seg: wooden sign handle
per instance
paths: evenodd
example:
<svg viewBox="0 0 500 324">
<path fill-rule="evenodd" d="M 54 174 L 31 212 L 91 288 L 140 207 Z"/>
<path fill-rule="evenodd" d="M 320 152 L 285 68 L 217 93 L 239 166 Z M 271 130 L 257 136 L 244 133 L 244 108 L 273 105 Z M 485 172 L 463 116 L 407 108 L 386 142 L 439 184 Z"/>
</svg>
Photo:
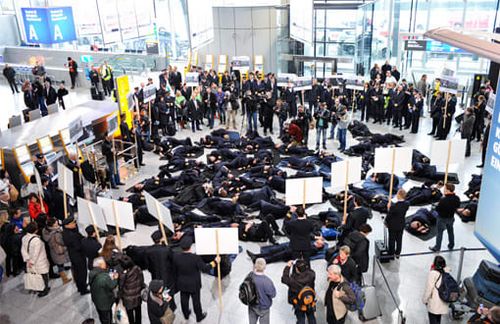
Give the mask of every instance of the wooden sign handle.
<svg viewBox="0 0 500 324">
<path fill-rule="evenodd" d="M 159 225 L 163 239 L 166 245 L 168 245 L 168 243 L 165 230 L 164 227 L 162 215 L 160 209 L 159 202 L 157 201 L 155 201 L 155 205 L 157 213 L 159 218 L 158 223 L 159 221 Z"/>
<path fill-rule="evenodd" d="M 443 119 L 443 129 L 445 129 L 447 114 L 448 103 L 449 101 L 448 97 L 446 96 L 445 105 L 445 107 Z M 444 94 L 446 95 L 446 93 Z"/>
<path fill-rule="evenodd" d="M 306 182 L 307 182 L 305 178 L 303 181 L 303 208 L 305 211 L 306 199 Z"/>
<path fill-rule="evenodd" d="M 392 162 L 391 171 L 390 184 L 388 200 L 388 210 L 391 206 L 392 202 L 393 191 L 394 179 L 395 159 L 396 153 L 396 148 L 393 147 L 392 150 Z"/>
<path fill-rule="evenodd" d="M 94 228 L 98 242 L 100 240 L 100 236 L 98 228 L 96 224 L 95 217 L 93 213 L 93 211 L 91 207 L 90 202 L 87 202 L 87 205 L 90 217 L 91 217 L 92 224 Z"/>
<path fill-rule="evenodd" d="M 221 272 L 220 269 L 220 262 L 217 262 L 217 270 L 218 284 L 219 304 L 220 310 L 222 313 L 223 309 L 222 292 Z M 220 258 L 219 249 L 219 233 L 217 228 L 216 231 L 216 253 L 218 258 Z"/>
<path fill-rule="evenodd" d="M 61 176 L 63 177 L 63 200 L 64 214 L 64 218 L 66 218 L 68 217 L 67 198 L 66 190 L 65 189 L 67 184 L 66 177 L 64 170 L 63 168 Z"/>
</svg>

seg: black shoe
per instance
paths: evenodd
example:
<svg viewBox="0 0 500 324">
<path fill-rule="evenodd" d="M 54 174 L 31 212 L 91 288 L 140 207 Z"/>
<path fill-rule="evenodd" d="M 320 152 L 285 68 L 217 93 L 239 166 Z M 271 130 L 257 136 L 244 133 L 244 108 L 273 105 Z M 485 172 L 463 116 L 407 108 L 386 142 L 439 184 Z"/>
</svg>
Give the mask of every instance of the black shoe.
<svg viewBox="0 0 500 324">
<path fill-rule="evenodd" d="M 42 291 L 38 293 L 38 297 L 43 297 L 47 295 L 48 295 L 49 291 L 50 291 L 50 287 L 48 287 Z"/>
<path fill-rule="evenodd" d="M 399 259 L 400 257 L 400 255 L 395 255 L 396 259 Z"/>
<path fill-rule="evenodd" d="M 248 250 L 247 251 L 246 250 L 247 254 L 251 259 L 254 264 L 256 257 L 256 255 Z"/>
<path fill-rule="evenodd" d="M 429 247 L 429 250 L 433 252 L 439 252 L 440 250 L 435 247 Z"/>
<path fill-rule="evenodd" d="M 82 295 L 83 296 L 90 293 L 91 292 L 87 289 L 84 290 L 79 292 L 81 296 Z"/>
<path fill-rule="evenodd" d="M 448 245 L 448 249 L 451 250 L 453 250 L 454 246 L 455 245 Z"/>
<path fill-rule="evenodd" d="M 189 310 L 187 316 L 184 315 L 184 317 L 187 321 L 189 319 L 191 312 L 191 310 Z"/>
<path fill-rule="evenodd" d="M 197 322 L 200 322 L 204 320 L 207 316 L 207 312 L 203 312 L 200 318 L 197 319 Z"/>
<path fill-rule="evenodd" d="M 143 163 L 140 163 L 140 166 L 145 166 L 147 164 Z"/>
<path fill-rule="evenodd" d="M 118 189 L 118 187 L 116 186 L 111 186 L 111 189 Z"/>
<path fill-rule="evenodd" d="M 124 183 L 120 182 L 115 185 L 120 186 L 126 185 Z"/>
<path fill-rule="evenodd" d="M 431 135 L 434 136 L 434 133 L 430 132 L 432 133 L 428 133 L 427 135 Z"/>
<path fill-rule="evenodd" d="M 482 164 L 480 165 L 475 166 L 478 168 L 482 168 L 485 166 Z"/>
</svg>

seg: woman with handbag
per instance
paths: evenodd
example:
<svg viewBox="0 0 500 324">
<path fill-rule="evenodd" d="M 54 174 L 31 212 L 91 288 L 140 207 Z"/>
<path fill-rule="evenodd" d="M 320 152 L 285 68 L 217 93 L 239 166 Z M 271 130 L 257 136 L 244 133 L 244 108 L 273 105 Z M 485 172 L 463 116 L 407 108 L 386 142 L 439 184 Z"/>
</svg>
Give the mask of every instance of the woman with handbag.
<svg viewBox="0 0 500 324">
<path fill-rule="evenodd" d="M 173 324 L 175 317 L 175 315 L 169 306 L 169 302 L 173 299 L 170 295 L 164 293 L 164 286 L 162 280 L 152 280 L 149 285 L 149 288 L 147 292 L 147 302 L 148 316 L 151 324 Z"/>
<path fill-rule="evenodd" d="M 64 284 L 66 284 L 71 281 L 71 277 L 69 279 L 64 270 L 64 264 L 70 262 L 67 250 L 62 237 L 62 229 L 55 218 L 49 218 L 46 223 L 46 227 L 42 231 L 42 237 L 44 241 L 49 245 L 50 255 L 54 264 L 57 266 L 58 272 Z"/>
<path fill-rule="evenodd" d="M 142 301 L 141 294 L 142 289 L 145 288 L 144 279 L 142 271 L 133 261 L 129 256 L 123 255 L 120 261 L 123 271 L 120 276 L 119 285 L 119 294 L 127 313 L 128 319 L 130 324 L 141 324 L 141 305 Z"/>
<path fill-rule="evenodd" d="M 26 272 L 24 281 L 26 289 L 35 291 L 39 291 L 38 296 L 43 297 L 47 295 L 50 290 L 48 285 L 49 277 L 49 262 L 46 255 L 45 244 L 37 233 L 38 229 L 36 222 L 30 222 L 25 229 L 26 234 L 22 240 L 22 246 L 21 251 L 23 259 L 26 263 Z"/>
</svg>

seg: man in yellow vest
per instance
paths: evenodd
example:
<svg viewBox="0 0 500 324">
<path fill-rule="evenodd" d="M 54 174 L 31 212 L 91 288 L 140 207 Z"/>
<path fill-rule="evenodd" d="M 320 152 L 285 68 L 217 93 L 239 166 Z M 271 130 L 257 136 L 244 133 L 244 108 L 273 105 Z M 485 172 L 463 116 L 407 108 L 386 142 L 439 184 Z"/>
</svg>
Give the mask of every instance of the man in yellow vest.
<svg viewBox="0 0 500 324">
<path fill-rule="evenodd" d="M 112 69 L 107 63 L 107 61 L 104 61 L 104 64 L 101 66 L 100 71 L 101 76 L 103 83 L 103 89 L 106 96 L 111 95 L 114 87 L 113 84 L 113 76 Z"/>
</svg>

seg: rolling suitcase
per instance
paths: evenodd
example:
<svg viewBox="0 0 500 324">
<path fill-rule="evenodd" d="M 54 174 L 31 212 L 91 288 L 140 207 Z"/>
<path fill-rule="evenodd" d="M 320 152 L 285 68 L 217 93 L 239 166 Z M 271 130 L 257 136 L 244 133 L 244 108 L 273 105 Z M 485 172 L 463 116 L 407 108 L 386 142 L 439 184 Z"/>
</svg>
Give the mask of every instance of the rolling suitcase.
<svg viewBox="0 0 500 324">
<path fill-rule="evenodd" d="M 376 288 L 373 286 L 363 286 L 362 289 L 364 296 L 364 305 L 361 311 L 359 311 L 359 319 L 362 321 L 372 320 L 382 315 L 381 309 L 377 297 L 376 292 Z"/>
<path fill-rule="evenodd" d="M 384 240 L 376 240 L 375 243 L 375 256 L 379 259 L 380 263 L 386 263 L 394 259 L 394 257 L 389 255 L 388 249 L 387 238 L 387 230 L 384 226 Z"/>
<path fill-rule="evenodd" d="M 100 101 L 104 100 L 104 96 L 103 92 L 98 90 L 97 88 L 93 86 L 90 90 L 91 92 L 91 96 L 92 100 L 100 100 Z"/>
</svg>

